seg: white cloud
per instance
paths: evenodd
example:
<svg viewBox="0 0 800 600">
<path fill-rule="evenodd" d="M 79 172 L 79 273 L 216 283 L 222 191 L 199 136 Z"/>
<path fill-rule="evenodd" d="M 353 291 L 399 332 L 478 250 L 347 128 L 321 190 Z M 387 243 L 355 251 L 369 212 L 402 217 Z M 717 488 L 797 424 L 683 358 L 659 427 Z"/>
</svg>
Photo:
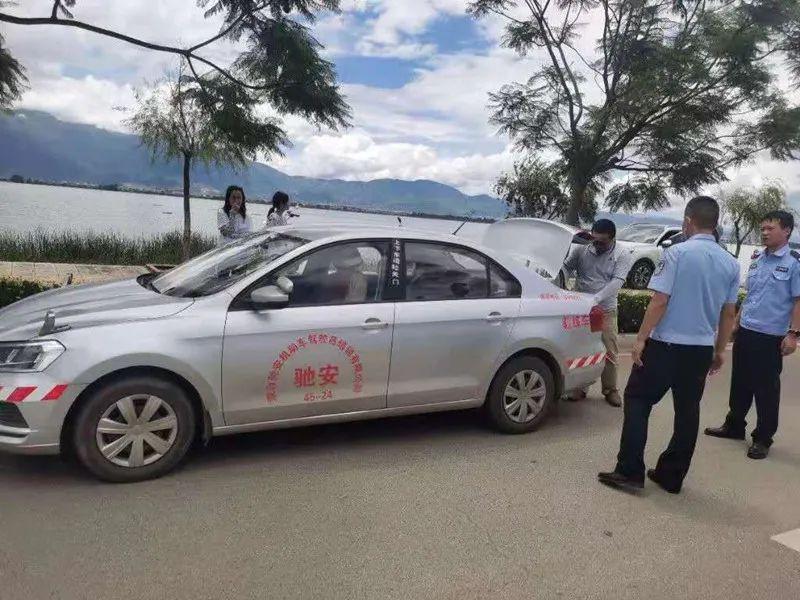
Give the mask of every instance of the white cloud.
<svg viewBox="0 0 800 600">
<path fill-rule="evenodd" d="M 27 92 L 21 105 L 26 108 L 45 111 L 53 114 L 62 120 L 90 124 L 114 131 L 125 131 L 121 122 L 127 115 L 119 111 L 116 107 L 128 107 L 134 104 L 134 91 L 131 85 L 117 84 L 111 81 L 97 79 L 89 75 L 82 79 L 62 78 L 38 78 L 34 80 L 31 90 Z"/>
<path fill-rule="evenodd" d="M 463 0 L 405 0 L 401 2 L 394 0 L 383 0 L 376 3 L 378 15 L 371 23 L 372 29 L 369 39 L 376 44 L 394 45 L 399 43 L 404 36 L 422 33 L 432 21 L 444 15 L 463 15 L 466 11 L 467 2 Z"/>
<path fill-rule="evenodd" d="M 310 139 L 296 156 L 271 161 L 272 165 L 295 175 L 352 180 L 366 180 L 388 178 L 434 180 L 454 186 L 467 193 L 476 194 L 490 192 L 487 184 L 495 179 L 498 173 L 511 167 L 513 156 L 508 148 L 489 154 L 476 153 L 463 156 L 445 156 L 429 145 L 397 142 L 378 143 L 364 130 L 356 130 L 337 135 L 319 134 Z"/>
<path fill-rule="evenodd" d="M 507 83 L 523 80 L 541 66 L 541 54 L 522 58 L 499 46 L 505 23 L 500 17 L 488 17 L 478 22 L 479 30 L 490 45 L 489 51 L 437 54 L 430 40 L 421 38 L 439 18 L 464 15 L 468 0 L 344 0 L 342 14 L 324 14 L 313 27 L 314 33 L 327 45 L 327 56 L 389 56 L 418 59 L 412 80 L 396 90 L 351 84 L 342 87 L 353 109 L 355 129 L 342 132 L 320 130 L 299 117 L 289 116 L 282 121 L 294 144 L 284 158 L 270 160 L 270 164 L 294 174 L 362 180 L 386 177 L 438 180 L 471 193 L 488 193 L 499 173 L 511 167 L 514 157 L 507 140 L 498 137 L 489 122 L 488 94 Z M 28 68 L 32 86 L 20 106 L 45 110 L 67 120 L 94 124 L 119 132 L 124 115 L 113 108 L 133 105 L 133 87 L 157 78 L 176 64 L 174 57 L 144 50 L 85 32 L 59 27 L 7 27 L 3 28 L 9 46 Z M 77 18 L 124 31 L 158 43 L 180 45 L 202 40 L 219 31 L 219 19 L 206 20 L 192 0 L 161 0 L 157 2 L 115 2 L 111 11 L 108 0 L 81 0 L 75 10 Z M 759 178 L 783 177 L 789 191 L 800 189 L 800 173 L 786 164 L 764 160 L 730 173 L 733 183 L 758 183 Z M 12 10 L 18 15 L 49 15 L 52 0 L 30 0 Z M 587 26 L 578 43 L 583 50 L 592 52 L 599 32 L 598 21 L 586 18 Z M 227 65 L 235 50 L 227 43 L 208 49 L 208 56 Z M 673 212 L 682 211 L 683 201 L 676 201 Z"/>
</svg>

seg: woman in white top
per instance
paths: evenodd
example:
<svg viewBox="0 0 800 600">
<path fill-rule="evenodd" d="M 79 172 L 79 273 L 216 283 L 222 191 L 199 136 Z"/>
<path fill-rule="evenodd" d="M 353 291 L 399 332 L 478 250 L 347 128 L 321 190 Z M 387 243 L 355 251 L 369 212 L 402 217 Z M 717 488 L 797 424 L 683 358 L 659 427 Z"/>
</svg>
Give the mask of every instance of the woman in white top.
<svg viewBox="0 0 800 600">
<path fill-rule="evenodd" d="M 217 223 L 219 234 L 218 245 L 222 245 L 249 234 L 252 230 L 252 224 L 250 219 L 247 215 L 246 202 L 244 191 L 241 187 L 233 185 L 227 188 L 225 196 L 225 202 L 223 207 L 219 209 L 217 217 Z"/>
<path fill-rule="evenodd" d="M 272 206 L 268 212 L 264 225 L 265 228 L 287 225 L 290 217 L 295 217 L 289 211 L 290 200 L 288 194 L 278 190 L 273 196 L 272 201 Z"/>
</svg>

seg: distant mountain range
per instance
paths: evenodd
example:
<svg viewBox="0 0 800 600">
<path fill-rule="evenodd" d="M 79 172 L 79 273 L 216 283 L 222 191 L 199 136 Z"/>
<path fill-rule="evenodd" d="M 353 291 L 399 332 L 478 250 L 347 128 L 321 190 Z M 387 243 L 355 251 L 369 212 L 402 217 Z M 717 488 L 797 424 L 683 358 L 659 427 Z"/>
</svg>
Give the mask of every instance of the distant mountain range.
<svg viewBox="0 0 800 600">
<path fill-rule="evenodd" d="M 0 177 L 8 178 L 15 174 L 34 180 L 99 184 L 120 184 L 153 189 L 179 189 L 183 185 L 180 163 L 152 163 L 146 150 L 142 148 L 137 137 L 113 132 L 88 125 L 65 122 L 45 112 L 22 110 L 0 114 Z M 427 180 L 410 181 L 383 179 L 368 182 L 320 179 L 288 175 L 262 163 L 252 163 L 244 173 L 237 173 L 229 169 L 206 169 L 199 165 L 193 172 L 193 191 L 221 193 L 230 183 L 240 183 L 252 197 L 270 198 L 276 190 L 284 190 L 297 201 L 336 207 L 347 207 L 364 210 L 463 216 L 471 213 L 475 216 L 498 218 L 505 216 L 506 208 L 502 201 L 487 195 L 469 196 L 450 186 Z"/>
<path fill-rule="evenodd" d="M 0 114 L 0 179 L 18 175 L 24 178 L 52 182 L 68 182 L 101 185 L 119 184 L 155 190 L 179 190 L 182 185 L 181 166 L 177 163 L 153 163 L 136 136 L 113 132 L 88 125 L 62 121 L 47 112 L 20 110 Z M 251 198 L 269 198 L 279 188 L 300 202 L 378 212 L 414 213 L 460 217 L 471 214 L 476 217 L 503 218 L 507 208 L 501 200 L 487 195 L 467 195 L 448 185 L 428 180 L 407 181 L 394 179 L 359 181 L 330 180 L 288 175 L 263 163 L 252 163 L 243 174 L 227 169 L 195 168 L 193 175 L 193 193 L 220 194 L 232 181 L 243 185 Z M 679 223 L 676 219 L 658 214 L 600 214 L 623 226 L 632 222 Z M 789 202 L 800 208 L 800 200 L 796 192 L 789 195 Z"/>
</svg>

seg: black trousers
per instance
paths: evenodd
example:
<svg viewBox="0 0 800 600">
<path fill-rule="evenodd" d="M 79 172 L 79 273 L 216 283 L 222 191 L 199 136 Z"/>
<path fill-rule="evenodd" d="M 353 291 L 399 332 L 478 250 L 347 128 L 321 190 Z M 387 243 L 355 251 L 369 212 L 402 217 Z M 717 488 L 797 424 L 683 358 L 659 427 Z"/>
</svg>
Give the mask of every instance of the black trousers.
<svg viewBox="0 0 800 600">
<path fill-rule="evenodd" d="M 745 419 L 755 397 L 757 417 L 757 426 L 751 435 L 754 441 L 770 446 L 778 427 L 780 392 L 780 375 L 782 371 L 783 359 L 781 348 L 782 337 L 763 334 L 740 327 L 735 340 L 733 350 L 732 377 L 729 403 L 730 409 L 725 425 L 734 432 L 744 434 L 746 425 Z"/>
<path fill-rule="evenodd" d="M 673 434 L 668 446 L 659 458 L 656 470 L 659 479 L 667 488 L 679 490 L 689 469 L 698 434 L 700 405 L 707 377 L 713 358 L 713 347 L 669 344 L 650 339 L 647 343 L 643 355 L 643 367 L 634 366 L 628 381 L 624 396 L 624 420 L 616 471 L 636 480 L 643 481 L 645 473 L 644 452 L 647 439 L 649 417 L 653 406 L 659 402 L 668 391 L 672 390 L 674 409 L 674 425 Z"/>
</svg>

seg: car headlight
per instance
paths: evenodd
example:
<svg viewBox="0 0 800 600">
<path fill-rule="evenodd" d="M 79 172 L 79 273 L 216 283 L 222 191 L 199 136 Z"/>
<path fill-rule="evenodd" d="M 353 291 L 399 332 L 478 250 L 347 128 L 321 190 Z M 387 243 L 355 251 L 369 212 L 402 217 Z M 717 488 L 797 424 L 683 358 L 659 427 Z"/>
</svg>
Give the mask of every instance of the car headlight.
<svg viewBox="0 0 800 600">
<path fill-rule="evenodd" d="M 64 346 L 55 340 L 48 340 L 36 342 L 0 342 L 0 372 L 41 372 L 56 360 L 65 350 Z"/>
</svg>

